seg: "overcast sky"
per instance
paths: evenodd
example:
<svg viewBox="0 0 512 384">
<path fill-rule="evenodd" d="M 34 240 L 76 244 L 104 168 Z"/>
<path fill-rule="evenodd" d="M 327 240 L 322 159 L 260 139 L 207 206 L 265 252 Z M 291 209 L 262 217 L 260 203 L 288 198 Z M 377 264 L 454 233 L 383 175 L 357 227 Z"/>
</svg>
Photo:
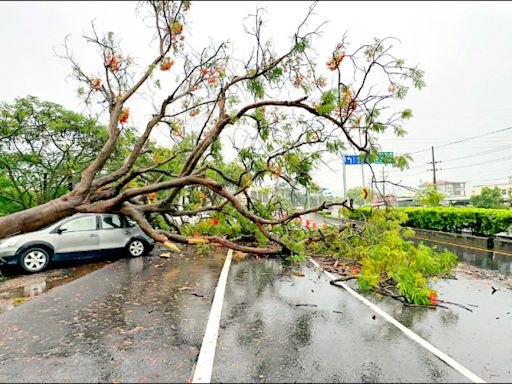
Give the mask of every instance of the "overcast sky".
<svg viewBox="0 0 512 384">
<path fill-rule="evenodd" d="M 418 65 L 424 70 L 427 87 L 420 91 L 411 91 L 403 105 L 412 108 L 414 117 L 404 125 L 409 133 L 405 138 L 393 139 L 388 135 L 380 141 L 387 152 L 416 152 L 410 170 L 399 172 L 388 167 L 384 171 L 388 179 L 415 187 L 422 181 L 432 181 L 432 172 L 428 172 L 432 144 L 439 163 L 438 180 L 467 182 L 469 187 L 479 184 L 505 182 L 512 173 L 512 129 L 456 144 L 452 142 L 512 127 L 512 108 L 510 94 L 512 87 L 512 2 L 328 2 L 318 3 L 314 22 L 329 21 L 323 28 L 323 36 L 317 43 L 320 64 L 346 31 L 353 46 L 373 41 L 374 37 L 394 36 L 402 41 L 395 49 L 396 56 L 405 58 L 409 65 Z M 150 57 L 148 29 L 136 17 L 135 2 L 0 2 L 0 31 L 1 73 L 0 101 L 12 102 L 15 98 L 30 95 L 61 104 L 72 110 L 82 111 L 83 107 L 76 96 L 76 85 L 69 81 L 70 66 L 55 55 L 54 50 L 62 46 L 65 35 L 70 35 L 71 46 L 82 60 L 97 67 L 97 59 L 82 38 L 94 18 L 99 31 L 113 31 L 123 38 L 124 52 L 132 54 L 140 63 L 146 63 Z M 254 11 L 257 5 L 266 6 L 269 33 L 277 43 L 287 44 L 295 28 L 302 19 L 311 2 L 192 2 L 187 40 L 196 48 L 213 41 L 232 40 L 236 49 L 244 46 L 242 19 Z M 322 167 L 315 175 L 315 181 L 338 195 L 343 192 L 341 159 L 327 159 L 330 167 Z M 361 185 L 361 168 L 350 164 L 347 168 L 348 188 Z M 134 115 L 135 121 L 144 121 L 145 111 Z M 374 166 L 380 175 L 382 166 Z"/>
</svg>

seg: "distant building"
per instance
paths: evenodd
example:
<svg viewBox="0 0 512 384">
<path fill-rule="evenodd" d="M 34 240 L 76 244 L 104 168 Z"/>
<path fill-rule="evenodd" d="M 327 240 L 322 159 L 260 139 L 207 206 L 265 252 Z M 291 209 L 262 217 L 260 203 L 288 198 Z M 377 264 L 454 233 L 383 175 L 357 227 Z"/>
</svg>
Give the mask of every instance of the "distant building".
<svg viewBox="0 0 512 384">
<path fill-rule="evenodd" d="M 382 198 L 379 194 L 375 194 L 377 195 L 374 195 L 370 205 L 374 207 L 382 206 L 386 205 L 390 207 L 397 207 L 397 197 L 392 194 L 388 194 L 384 197 L 384 201 Z M 386 204 L 384 202 L 385 200 Z"/>
<path fill-rule="evenodd" d="M 492 189 L 496 187 L 500 188 L 500 192 L 502 197 L 506 197 L 510 194 L 512 194 L 512 177 L 509 177 L 509 182 L 507 183 L 491 184 L 487 184 L 477 185 L 472 188 L 471 195 L 478 195 L 480 194 L 482 189 L 485 187 Z"/>
<path fill-rule="evenodd" d="M 436 187 L 438 191 L 445 194 L 449 197 L 466 196 L 466 191 L 465 182 L 456 182 L 452 181 L 438 180 L 436 183 Z"/>
<path fill-rule="evenodd" d="M 249 195 L 251 199 L 257 200 L 261 202 L 262 203 L 268 203 L 271 197 L 272 188 L 268 187 L 257 187 L 251 186 L 248 190 Z"/>
</svg>

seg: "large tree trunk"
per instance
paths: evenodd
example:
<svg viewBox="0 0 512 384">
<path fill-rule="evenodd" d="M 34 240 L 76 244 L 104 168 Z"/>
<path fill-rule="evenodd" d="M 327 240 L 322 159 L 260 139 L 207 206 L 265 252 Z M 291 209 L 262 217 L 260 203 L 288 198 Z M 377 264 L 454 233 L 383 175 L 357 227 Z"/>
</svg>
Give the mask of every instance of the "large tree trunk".
<svg viewBox="0 0 512 384">
<path fill-rule="evenodd" d="M 11 214 L 0 218 L 0 239 L 4 238 L 11 235 L 33 231 L 50 224 L 60 219 L 71 215 L 76 212 L 75 208 L 84 200 L 80 197 L 72 197 L 66 195 L 41 205 Z"/>
</svg>

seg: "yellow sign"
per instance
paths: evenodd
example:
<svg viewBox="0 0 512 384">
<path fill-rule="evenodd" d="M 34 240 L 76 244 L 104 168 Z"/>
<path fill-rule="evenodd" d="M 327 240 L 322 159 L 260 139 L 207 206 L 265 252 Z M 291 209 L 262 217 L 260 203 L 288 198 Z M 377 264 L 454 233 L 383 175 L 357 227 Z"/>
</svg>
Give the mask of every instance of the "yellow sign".
<svg viewBox="0 0 512 384">
<path fill-rule="evenodd" d="M 365 200 L 368 198 L 369 193 L 368 188 L 363 188 L 362 193 L 364 201 Z"/>
</svg>

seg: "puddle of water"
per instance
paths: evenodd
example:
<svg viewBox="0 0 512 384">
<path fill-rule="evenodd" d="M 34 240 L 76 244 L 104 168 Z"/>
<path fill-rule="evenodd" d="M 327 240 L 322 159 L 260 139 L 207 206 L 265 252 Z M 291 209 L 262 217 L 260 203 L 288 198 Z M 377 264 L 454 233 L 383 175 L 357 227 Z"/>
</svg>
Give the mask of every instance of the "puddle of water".
<svg viewBox="0 0 512 384">
<path fill-rule="evenodd" d="M 13 308 L 17 305 L 19 305 L 52 289 L 70 282 L 108 265 L 111 261 L 100 261 L 64 268 L 51 269 L 38 274 L 18 276 L 6 281 L 0 285 L 0 314 Z M 143 266 L 142 258 L 131 259 L 130 270 L 139 268 L 137 265 Z"/>
</svg>

